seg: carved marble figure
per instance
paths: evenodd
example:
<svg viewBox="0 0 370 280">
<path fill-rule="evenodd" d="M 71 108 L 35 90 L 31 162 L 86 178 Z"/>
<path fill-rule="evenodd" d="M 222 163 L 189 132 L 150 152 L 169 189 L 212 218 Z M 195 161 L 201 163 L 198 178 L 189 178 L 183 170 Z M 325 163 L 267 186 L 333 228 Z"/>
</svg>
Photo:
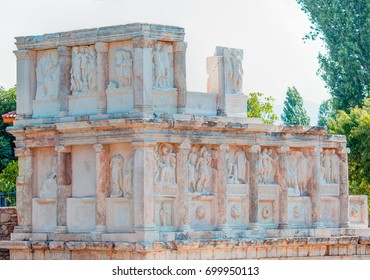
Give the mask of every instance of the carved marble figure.
<svg viewBox="0 0 370 280">
<path fill-rule="evenodd" d="M 225 66 L 226 76 L 231 83 L 231 93 L 235 94 L 236 93 L 242 93 L 242 80 L 243 72 L 240 52 L 236 49 L 231 49 L 225 48 L 224 51 Z"/>
<path fill-rule="evenodd" d="M 124 175 L 124 182 L 123 186 L 125 191 L 124 195 L 129 195 L 131 194 L 131 190 L 133 174 L 133 156 L 132 154 L 126 162 L 126 165 L 124 169 L 125 170 Z"/>
<path fill-rule="evenodd" d="M 230 151 L 228 147 L 226 153 L 226 162 L 228 174 L 228 183 L 235 184 L 233 183 L 237 183 L 237 179 L 238 173 L 237 165 L 234 160 L 235 160 L 234 156 L 233 155 Z"/>
<path fill-rule="evenodd" d="M 118 88 L 132 87 L 132 79 L 133 59 L 130 51 L 128 50 L 122 49 L 118 49 L 115 54 L 115 66 L 118 84 Z"/>
<path fill-rule="evenodd" d="M 325 149 L 322 163 L 323 179 L 326 183 L 332 182 L 331 181 L 331 157 L 330 150 L 326 150 Z"/>
<path fill-rule="evenodd" d="M 123 182 L 124 178 L 123 165 L 124 167 L 124 159 L 122 155 L 118 154 L 112 157 L 111 162 L 111 167 L 110 165 L 111 171 L 111 189 L 112 191 L 110 196 L 113 197 L 120 197 L 124 196 Z"/>
<path fill-rule="evenodd" d="M 206 147 L 202 147 L 200 151 L 200 155 L 198 159 L 196 164 L 196 168 L 198 175 L 198 179 L 196 187 L 197 192 L 202 192 L 209 182 L 211 178 L 211 175 L 209 169 L 209 165 L 211 161 L 211 157 L 209 152 Z"/>
<path fill-rule="evenodd" d="M 306 157 L 301 151 L 297 151 L 297 179 L 300 192 L 301 196 L 307 194 L 307 186 L 309 179 L 310 175 L 309 168 L 309 161 Z"/>
<path fill-rule="evenodd" d="M 171 151 L 173 150 L 171 145 L 169 144 L 162 144 L 160 148 L 160 154 L 158 163 L 159 167 L 159 182 L 162 183 L 170 184 L 172 183 L 176 183 L 175 175 L 176 161 L 176 155 Z"/>
<path fill-rule="evenodd" d="M 338 183 L 339 171 L 339 160 L 337 154 L 335 153 L 335 149 L 332 149 L 331 152 L 330 158 L 331 168 L 331 172 L 330 176 L 331 182 L 336 183 Z"/>
<path fill-rule="evenodd" d="M 161 207 L 159 211 L 160 224 L 162 227 L 166 226 L 166 209 L 165 211 L 164 203 L 161 203 Z"/>
<path fill-rule="evenodd" d="M 194 191 L 195 192 L 196 191 L 197 175 L 196 169 L 196 165 L 198 158 L 198 152 L 197 147 L 193 146 L 194 147 L 191 147 L 188 157 L 188 174 L 189 186 L 190 190 Z"/>
<path fill-rule="evenodd" d="M 71 89 L 73 94 L 86 94 L 90 92 L 96 91 L 97 84 L 96 69 L 97 65 L 96 56 L 96 51 L 94 46 L 82 46 L 78 47 L 73 47 L 72 52 L 72 57 L 71 80 Z"/>
<path fill-rule="evenodd" d="M 155 45 L 153 52 L 153 56 L 154 78 L 154 88 L 168 88 L 170 87 L 169 82 L 169 71 L 170 65 L 169 61 L 168 54 L 162 50 L 162 43 L 158 42 Z"/>
<path fill-rule="evenodd" d="M 286 179 L 287 187 L 289 188 L 293 188 L 297 194 L 298 192 L 299 194 L 299 190 L 297 176 L 297 163 L 298 165 L 297 151 L 291 151 L 290 153 L 289 151 L 288 158 L 287 170 Z"/>
<path fill-rule="evenodd" d="M 235 153 L 235 161 L 237 168 L 237 178 L 238 182 L 242 184 L 247 183 L 248 179 L 247 181 L 248 174 L 247 176 L 247 171 L 249 167 L 248 161 L 244 151 L 240 148 L 237 148 L 236 152 Z"/>
<path fill-rule="evenodd" d="M 58 56 L 57 52 L 51 50 L 47 50 L 42 56 L 38 62 L 36 69 L 37 86 L 36 95 L 36 100 L 45 100 L 59 96 L 58 95 L 58 90 L 57 85 L 58 87 L 57 67 L 59 62 L 58 60 Z"/>
</svg>

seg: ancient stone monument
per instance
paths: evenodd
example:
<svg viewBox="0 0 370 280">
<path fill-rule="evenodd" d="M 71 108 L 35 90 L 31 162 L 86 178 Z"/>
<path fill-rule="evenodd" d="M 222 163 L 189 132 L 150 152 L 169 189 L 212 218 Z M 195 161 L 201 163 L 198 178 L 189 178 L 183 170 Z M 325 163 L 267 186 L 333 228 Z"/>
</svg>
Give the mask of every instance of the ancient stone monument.
<svg viewBox="0 0 370 280">
<path fill-rule="evenodd" d="M 286 127 L 262 124 L 260 119 L 246 118 L 247 97 L 243 91 L 242 49 L 217 47 L 214 56 L 207 58 L 208 88 L 207 93 L 186 91 L 186 79 L 184 30 L 178 27 L 146 24 L 125 25 L 16 38 L 17 52 L 17 119 L 10 131 L 16 138 L 16 154 L 19 160 L 19 176 L 17 180 L 17 201 L 18 223 L 10 241 L 2 242 L 0 247 L 10 249 L 12 259 L 223 259 L 291 257 L 333 257 L 337 255 L 363 257 L 370 257 L 369 232 L 367 214 L 367 196 L 349 196 L 346 138 L 342 136 L 328 135 L 320 127 Z"/>
</svg>

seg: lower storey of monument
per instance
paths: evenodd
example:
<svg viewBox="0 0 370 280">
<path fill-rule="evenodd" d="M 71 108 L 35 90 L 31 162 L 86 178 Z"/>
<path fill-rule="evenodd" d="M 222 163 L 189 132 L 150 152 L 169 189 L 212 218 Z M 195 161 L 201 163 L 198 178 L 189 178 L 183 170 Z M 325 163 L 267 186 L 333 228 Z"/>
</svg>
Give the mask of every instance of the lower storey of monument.
<svg viewBox="0 0 370 280">
<path fill-rule="evenodd" d="M 176 239 L 169 238 L 165 241 L 130 242 L 126 241 L 101 241 L 101 235 L 64 234 L 54 235 L 52 240 L 34 240 L 37 236 L 21 239 L 1 242 L 0 247 L 10 249 L 10 259 L 43 260 L 133 260 L 175 260 L 248 259 L 370 259 L 370 229 L 355 230 L 351 229 L 320 229 L 313 232 L 294 230 L 279 231 L 282 236 L 278 237 L 273 236 L 274 232 L 265 232 L 265 236 L 230 236 L 226 233 L 197 232 L 176 235 Z M 308 237 L 308 233 L 314 234 Z M 197 240 L 196 236 L 201 237 Z"/>
</svg>

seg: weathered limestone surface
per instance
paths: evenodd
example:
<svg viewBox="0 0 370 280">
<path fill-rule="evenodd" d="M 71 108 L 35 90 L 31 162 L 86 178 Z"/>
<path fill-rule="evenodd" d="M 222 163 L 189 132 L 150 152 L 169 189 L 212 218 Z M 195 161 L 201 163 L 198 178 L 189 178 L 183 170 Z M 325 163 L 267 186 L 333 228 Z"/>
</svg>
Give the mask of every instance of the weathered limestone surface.
<svg viewBox="0 0 370 280">
<path fill-rule="evenodd" d="M 11 234 L 14 230 L 14 227 L 18 225 L 16 208 L 12 207 L 1 207 L 0 210 L 0 241 L 5 240 L 10 240 Z M 8 260 L 10 257 L 9 250 L 0 248 L 0 260 Z"/>
<path fill-rule="evenodd" d="M 17 204 L 18 224 L 10 240 L 0 242 L 0 247 L 10 249 L 11 259 L 242 259 L 267 258 L 370 258 L 367 206 L 367 197 L 348 195 L 348 150 L 343 136 L 325 134 L 324 128 L 295 126 L 287 127 L 262 124 L 260 119 L 246 118 L 247 97 L 243 92 L 243 50 L 217 46 L 214 56 L 207 58 L 208 85 L 206 93 L 186 91 L 186 47 L 183 28 L 145 24 L 124 25 L 17 38 L 17 104 L 18 118 L 9 130 L 16 138 L 16 154 L 19 159 L 19 175 L 17 179 Z"/>
</svg>

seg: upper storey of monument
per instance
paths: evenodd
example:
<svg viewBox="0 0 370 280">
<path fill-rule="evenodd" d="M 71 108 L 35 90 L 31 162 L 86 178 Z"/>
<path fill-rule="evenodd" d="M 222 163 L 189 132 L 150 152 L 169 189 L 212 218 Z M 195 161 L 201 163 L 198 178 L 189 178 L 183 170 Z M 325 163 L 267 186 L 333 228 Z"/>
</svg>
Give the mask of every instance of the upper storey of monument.
<svg viewBox="0 0 370 280">
<path fill-rule="evenodd" d="M 214 56 L 208 57 L 205 69 L 208 74 L 207 92 L 187 92 L 186 67 L 186 55 L 187 43 L 183 41 L 185 33 L 183 28 L 174 26 L 134 23 L 130 24 L 54 33 L 35 36 L 16 37 L 16 44 L 18 49 L 14 52 L 17 57 L 17 118 L 15 126 L 61 123 L 88 119 L 92 120 L 126 118 L 151 118 L 166 114 L 176 115 L 181 118 L 192 116 L 221 118 L 228 117 L 238 117 L 238 122 L 261 124 L 261 119 L 247 119 L 247 97 L 243 92 L 243 71 L 242 66 L 243 50 L 226 47 L 217 47 Z M 229 123 L 229 118 L 223 120 Z"/>
<path fill-rule="evenodd" d="M 174 26 L 142 23 L 134 23 L 130 24 L 104 27 L 61 32 L 40 35 L 32 36 L 25 36 L 15 37 L 18 50 L 41 50 L 45 49 L 56 48 L 59 46 L 74 46 L 94 44 L 98 42 L 114 42 L 133 39 L 134 38 L 150 38 L 155 40 L 173 42 L 183 41 L 185 33 L 183 28 Z"/>
</svg>

